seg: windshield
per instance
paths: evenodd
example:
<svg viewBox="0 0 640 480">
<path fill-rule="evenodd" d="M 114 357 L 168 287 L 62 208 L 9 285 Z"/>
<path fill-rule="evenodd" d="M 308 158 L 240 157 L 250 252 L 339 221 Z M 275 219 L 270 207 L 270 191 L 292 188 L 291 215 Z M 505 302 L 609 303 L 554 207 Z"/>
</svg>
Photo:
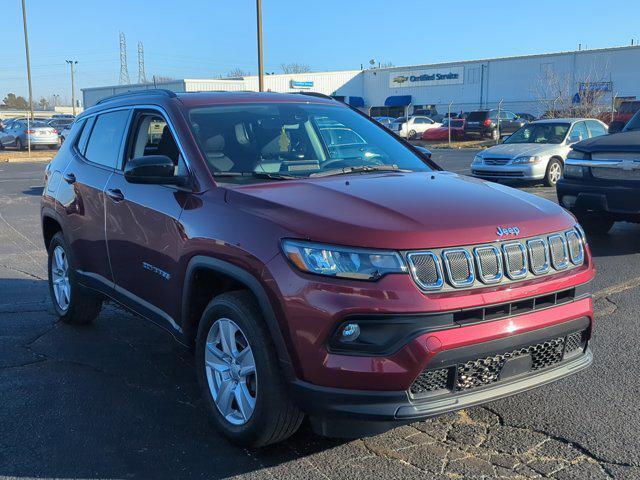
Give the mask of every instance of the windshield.
<svg viewBox="0 0 640 480">
<path fill-rule="evenodd" d="M 640 130 L 640 111 L 639 111 L 631 118 L 624 128 L 624 131 L 633 131 Z"/>
<path fill-rule="evenodd" d="M 505 144 L 527 143 L 544 144 L 559 144 L 564 141 L 571 124 L 567 123 L 539 123 L 535 124 L 529 124 L 523 127 L 518 130 L 504 141 Z"/>
<path fill-rule="evenodd" d="M 306 104 L 244 104 L 228 106 L 200 107 L 189 110 L 189 120 L 196 139 L 214 176 L 222 178 L 226 181 L 244 181 L 248 178 L 262 181 L 303 177 L 341 169 L 350 170 L 363 167 L 380 167 L 414 171 L 432 171 L 431 167 L 417 155 L 373 122 L 347 108 L 337 106 Z M 363 171 L 373 171 L 367 168 Z"/>
</svg>

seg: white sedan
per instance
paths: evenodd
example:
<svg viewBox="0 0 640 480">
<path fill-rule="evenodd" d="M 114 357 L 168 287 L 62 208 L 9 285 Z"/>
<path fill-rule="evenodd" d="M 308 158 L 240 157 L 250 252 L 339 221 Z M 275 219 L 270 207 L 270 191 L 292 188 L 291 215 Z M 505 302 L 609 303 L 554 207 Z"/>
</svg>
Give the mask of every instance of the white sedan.
<svg viewBox="0 0 640 480">
<path fill-rule="evenodd" d="M 408 118 L 402 117 L 395 120 L 389 127 L 392 131 L 404 138 L 418 138 L 427 130 L 434 128 L 438 128 L 442 126 L 442 124 L 437 122 L 426 116 L 412 116 Z"/>
<path fill-rule="evenodd" d="M 574 143 L 590 138 L 607 134 L 607 126 L 599 120 L 582 118 L 559 118 L 532 122 L 522 127 L 506 139 L 502 144 L 491 147 L 478 153 L 471 164 L 472 176 L 488 179 L 535 180 L 543 180 L 547 186 L 554 186 L 562 175 L 565 160 Z"/>
</svg>

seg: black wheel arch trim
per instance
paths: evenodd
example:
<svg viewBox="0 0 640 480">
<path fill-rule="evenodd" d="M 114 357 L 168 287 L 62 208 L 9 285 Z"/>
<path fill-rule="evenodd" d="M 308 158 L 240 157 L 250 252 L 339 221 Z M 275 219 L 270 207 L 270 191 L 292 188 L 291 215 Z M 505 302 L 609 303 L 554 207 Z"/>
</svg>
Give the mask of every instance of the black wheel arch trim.
<svg viewBox="0 0 640 480">
<path fill-rule="evenodd" d="M 297 378 L 290 354 L 281 329 L 279 325 L 273 308 L 265 289 L 257 278 L 246 270 L 234 264 L 215 258 L 202 255 L 197 255 L 190 260 L 185 273 L 181 313 L 181 326 L 185 338 L 191 339 L 197 329 L 197 325 L 193 326 L 189 321 L 188 314 L 189 310 L 188 305 L 191 292 L 192 281 L 196 270 L 203 269 L 226 275 L 246 286 L 253 294 L 257 300 L 276 350 L 277 356 L 288 382 Z"/>
</svg>

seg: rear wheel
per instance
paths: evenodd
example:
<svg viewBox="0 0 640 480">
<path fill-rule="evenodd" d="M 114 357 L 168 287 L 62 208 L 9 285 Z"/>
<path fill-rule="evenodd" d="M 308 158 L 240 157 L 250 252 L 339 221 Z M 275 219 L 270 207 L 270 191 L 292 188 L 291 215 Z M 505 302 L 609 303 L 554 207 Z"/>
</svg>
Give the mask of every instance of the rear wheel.
<svg viewBox="0 0 640 480">
<path fill-rule="evenodd" d="M 493 129 L 490 133 L 490 138 L 493 140 L 497 140 L 501 137 L 500 136 L 498 129 L 496 128 L 497 129 Z"/>
<path fill-rule="evenodd" d="M 57 314 L 63 322 L 75 325 L 89 324 L 96 318 L 100 311 L 102 303 L 101 299 L 87 292 L 78 284 L 74 267 L 75 263 L 71 249 L 67 245 L 62 233 L 58 232 L 52 239 L 49 247 L 48 264 L 48 270 L 50 294 Z"/>
<path fill-rule="evenodd" d="M 611 217 L 604 213 L 586 212 L 580 212 L 572 211 L 585 231 L 594 235 L 606 235 L 611 229 L 615 222 Z"/>
<path fill-rule="evenodd" d="M 282 441 L 297 431 L 304 416 L 290 400 L 271 339 L 259 309 L 252 295 L 246 291 L 226 292 L 213 299 L 206 308 L 200 321 L 196 343 L 196 365 L 198 381 L 212 421 L 217 430 L 232 442 L 246 446 L 258 447 Z"/>
<path fill-rule="evenodd" d="M 409 140 L 410 139 L 414 139 L 416 136 L 416 132 L 415 130 L 411 130 L 408 135 Z"/>
<path fill-rule="evenodd" d="M 551 159 L 548 164 L 546 170 L 544 182 L 546 186 L 552 187 L 556 185 L 559 179 L 561 178 L 563 169 L 562 164 L 558 159 Z"/>
</svg>

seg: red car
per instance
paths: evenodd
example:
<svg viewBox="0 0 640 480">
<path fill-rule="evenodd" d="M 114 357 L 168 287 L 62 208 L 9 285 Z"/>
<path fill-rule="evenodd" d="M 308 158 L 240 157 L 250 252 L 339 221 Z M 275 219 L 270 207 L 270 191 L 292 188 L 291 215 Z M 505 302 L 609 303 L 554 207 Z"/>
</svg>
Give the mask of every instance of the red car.
<svg viewBox="0 0 640 480">
<path fill-rule="evenodd" d="M 427 130 L 422 134 L 422 140 L 429 141 L 448 141 L 449 137 L 449 128 L 446 124 L 441 127 Z M 465 123 L 465 119 L 451 119 L 451 140 L 462 140 L 465 134 L 464 127 Z"/>
<path fill-rule="evenodd" d="M 528 390 L 578 372 L 593 361 L 589 345 L 593 324 L 591 284 L 595 271 L 584 234 L 573 216 L 553 202 L 510 188 L 444 171 L 417 149 L 355 109 L 322 95 L 236 92 L 178 93 L 153 88 L 110 97 L 85 110 L 74 123 L 70 135 L 46 170 L 41 212 L 53 308 L 62 321 L 75 325 L 92 323 L 106 300 L 113 301 L 167 329 L 180 342 L 195 349 L 194 363 L 202 395 L 215 427 L 232 442 L 259 447 L 293 435 L 307 414 L 316 432 L 336 437 L 357 437 Z"/>
</svg>

